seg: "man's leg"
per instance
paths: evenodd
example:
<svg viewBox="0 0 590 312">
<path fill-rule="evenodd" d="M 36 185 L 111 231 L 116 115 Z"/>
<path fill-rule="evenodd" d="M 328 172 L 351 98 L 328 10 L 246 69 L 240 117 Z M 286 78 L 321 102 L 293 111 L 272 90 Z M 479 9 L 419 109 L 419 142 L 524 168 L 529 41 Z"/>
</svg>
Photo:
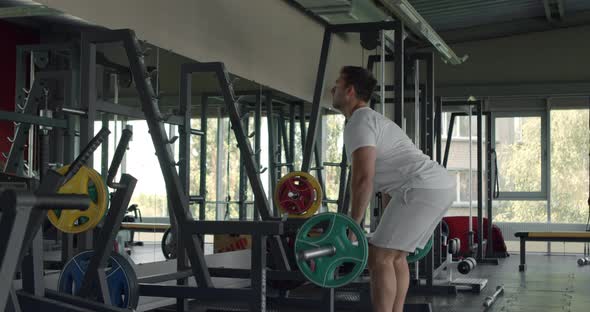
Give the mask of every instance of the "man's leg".
<svg viewBox="0 0 590 312">
<path fill-rule="evenodd" d="M 371 292 L 373 308 L 374 312 L 389 312 L 393 310 L 397 289 L 397 282 L 394 264 L 395 256 L 400 254 L 400 251 L 377 247 L 371 244 L 369 254 L 369 262 L 368 264 L 371 277 Z"/>
<path fill-rule="evenodd" d="M 403 312 L 405 300 L 409 285 L 410 274 L 409 273 L 409 267 L 406 259 L 408 254 L 406 252 L 396 251 L 396 253 L 393 262 L 397 284 L 396 287 L 396 292 L 394 304 L 392 312 Z"/>
</svg>

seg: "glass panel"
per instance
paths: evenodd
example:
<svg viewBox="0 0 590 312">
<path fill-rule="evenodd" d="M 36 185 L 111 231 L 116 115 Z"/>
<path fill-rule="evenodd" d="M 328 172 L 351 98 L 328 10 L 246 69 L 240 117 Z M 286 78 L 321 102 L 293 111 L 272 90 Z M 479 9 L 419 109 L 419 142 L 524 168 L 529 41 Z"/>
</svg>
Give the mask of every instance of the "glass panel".
<svg viewBox="0 0 590 312">
<path fill-rule="evenodd" d="M 165 184 L 162 175 L 150 134 L 146 122 L 142 120 L 128 121 L 128 124 L 133 126 L 133 137 L 129 145 L 129 149 L 126 154 L 127 162 L 127 172 L 135 177 L 138 181 L 131 200 L 131 204 L 137 204 L 141 212 L 143 217 L 164 217 L 168 216 Z"/>
<path fill-rule="evenodd" d="M 541 158 L 542 154 L 541 145 L 541 117 L 509 117 L 507 118 L 496 118 L 495 131 L 496 148 L 498 163 L 498 176 L 500 188 L 500 194 L 503 192 L 541 192 L 541 172 L 542 167 Z"/>
<path fill-rule="evenodd" d="M 324 171 L 325 180 L 324 185 L 325 183 L 325 190 L 323 190 L 324 195 L 324 199 L 338 200 L 339 185 L 340 173 L 341 169 L 337 167 L 327 166 Z"/>
<path fill-rule="evenodd" d="M 469 181 L 469 170 L 463 170 L 458 172 L 458 178 L 459 184 L 458 182 L 459 191 L 458 202 L 467 203 L 471 200 L 473 206 L 477 204 L 477 187 L 478 183 L 477 176 L 477 172 L 472 170 L 471 175 L 471 180 Z M 471 199 L 469 192 L 469 184 L 471 181 L 471 194 Z"/>
<path fill-rule="evenodd" d="M 547 223 L 547 208 L 546 201 L 494 201 L 493 204 L 494 222 L 525 222 L 530 223 L 534 222 Z"/>
<path fill-rule="evenodd" d="M 324 158 L 326 162 L 340 162 L 342 158 L 343 135 L 344 125 L 344 119 L 345 119 L 343 115 L 337 114 L 339 115 L 325 115 L 325 130 L 324 145 L 325 153 Z"/>
<path fill-rule="evenodd" d="M 201 167 L 200 163 L 201 159 L 201 143 L 202 137 L 195 135 L 191 135 L 190 146 L 190 182 L 189 189 L 190 195 L 203 195 L 199 194 L 200 190 L 200 181 Z"/>
<path fill-rule="evenodd" d="M 553 223 L 586 223 L 588 218 L 588 192 L 589 178 L 588 174 L 590 142 L 588 128 L 589 124 L 589 109 L 579 110 L 551 110 L 551 218 Z"/>
<path fill-rule="evenodd" d="M 207 155 L 206 168 L 207 172 L 206 177 L 206 190 L 205 199 L 211 201 L 215 201 L 217 193 L 216 193 L 217 161 L 218 154 L 217 147 L 217 138 L 218 118 L 208 118 L 207 123 Z M 215 220 L 214 214 L 212 219 L 210 219 L 209 212 L 207 214 L 207 219 L 210 220 Z M 206 206 L 209 208 L 209 205 Z"/>
</svg>

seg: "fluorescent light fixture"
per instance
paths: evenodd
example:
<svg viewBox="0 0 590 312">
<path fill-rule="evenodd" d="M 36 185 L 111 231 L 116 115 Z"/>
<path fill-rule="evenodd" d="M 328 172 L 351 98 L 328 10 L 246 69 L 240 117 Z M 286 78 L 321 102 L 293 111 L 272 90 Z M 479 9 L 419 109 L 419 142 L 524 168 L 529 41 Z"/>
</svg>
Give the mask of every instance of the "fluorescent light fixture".
<svg viewBox="0 0 590 312">
<path fill-rule="evenodd" d="M 402 11 L 403 11 L 406 16 L 415 23 L 419 23 L 420 22 L 419 15 L 417 17 L 417 13 L 401 1 L 399 1 L 399 6 L 401 10 Z"/>
<path fill-rule="evenodd" d="M 466 60 L 467 56 L 459 58 L 434 30 L 423 17 L 419 14 L 407 0 L 377 0 L 386 8 L 398 19 L 404 22 L 413 32 L 427 40 L 443 57 L 443 61 L 456 65 L 460 64 Z"/>
</svg>

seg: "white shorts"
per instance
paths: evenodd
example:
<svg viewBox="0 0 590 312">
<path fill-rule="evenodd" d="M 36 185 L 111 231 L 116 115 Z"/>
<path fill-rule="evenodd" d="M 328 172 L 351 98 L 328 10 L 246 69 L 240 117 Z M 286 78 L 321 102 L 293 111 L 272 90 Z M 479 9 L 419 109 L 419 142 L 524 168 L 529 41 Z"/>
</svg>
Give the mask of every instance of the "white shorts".
<svg viewBox="0 0 590 312">
<path fill-rule="evenodd" d="M 379 224 L 369 241 L 373 245 L 383 248 L 405 251 L 410 253 L 414 252 L 416 248 L 423 248 L 428 241 L 436 227 L 445 215 L 450 207 L 456 196 L 456 187 L 444 189 L 430 189 L 412 188 L 402 189 L 391 194 L 391 199 L 382 216 Z"/>
</svg>

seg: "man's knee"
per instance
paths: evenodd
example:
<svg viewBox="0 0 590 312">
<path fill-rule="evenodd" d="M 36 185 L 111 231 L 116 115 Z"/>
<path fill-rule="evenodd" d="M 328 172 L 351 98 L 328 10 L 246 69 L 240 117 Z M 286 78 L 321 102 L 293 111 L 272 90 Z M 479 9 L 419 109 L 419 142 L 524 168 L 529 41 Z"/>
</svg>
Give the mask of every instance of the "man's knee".
<svg viewBox="0 0 590 312">
<path fill-rule="evenodd" d="M 398 264 L 403 264 L 407 262 L 406 260 L 408 255 L 408 253 L 404 251 L 396 250 L 395 250 L 393 255 L 393 259 L 394 263 Z"/>
<path fill-rule="evenodd" d="M 369 251 L 368 266 L 369 270 L 373 270 L 377 268 L 387 264 L 391 265 L 391 261 L 394 260 L 390 250 L 378 247 L 371 245 Z"/>
</svg>

